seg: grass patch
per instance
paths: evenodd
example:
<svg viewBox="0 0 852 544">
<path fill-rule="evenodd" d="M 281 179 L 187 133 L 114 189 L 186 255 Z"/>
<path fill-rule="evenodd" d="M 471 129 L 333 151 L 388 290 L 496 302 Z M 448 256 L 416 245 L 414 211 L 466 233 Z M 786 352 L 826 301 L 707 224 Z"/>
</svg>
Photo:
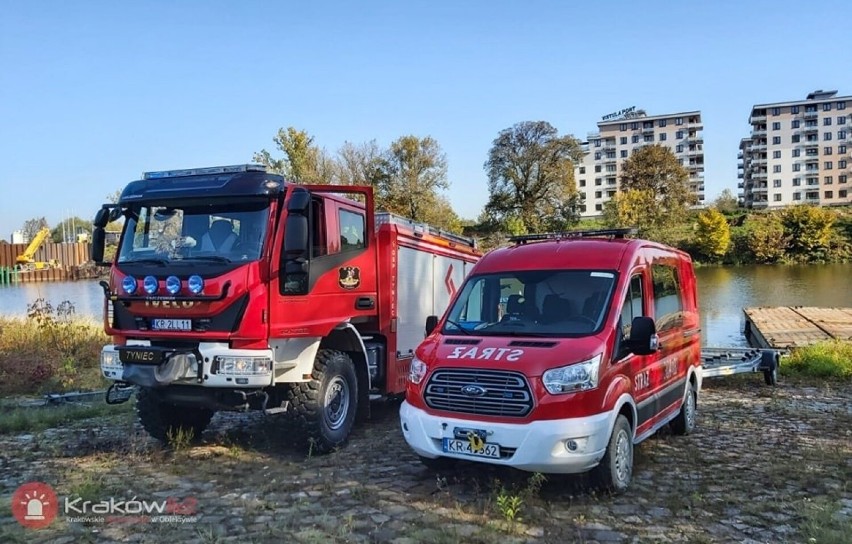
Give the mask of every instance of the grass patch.
<svg viewBox="0 0 852 544">
<path fill-rule="evenodd" d="M 847 544 L 852 543 L 852 519 L 839 515 L 840 505 L 836 502 L 831 501 L 826 498 L 819 498 L 812 500 L 806 500 L 802 505 L 799 512 L 802 517 L 802 521 L 799 527 L 805 542 L 820 544 L 824 543 L 839 544 Z"/>
<path fill-rule="evenodd" d="M 6 408 L 0 408 L 0 434 L 35 432 L 55 427 L 78 420 L 111 416 L 128 412 L 132 407 L 132 403 L 127 403 L 120 405 L 108 405 L 103 403 L 96 404 L 66 405 L 54 407 Z"/>
<path fill-rule="evenodd" d="M 110 341 L 99 324 L 76 317 L 74 305 L 66 301 L 54 307 L 41 298 L 28 307 L 28 316 L 24 318 L 0 318 L 0 397 L 51 392 L 64 392 L 74 390 L 90 390 L 102 388 L 105 382 L 99 373 L 99 354 L 102 347 Z"/>
<path fill-rule="evenodd" d="M 847 379 L 852 378 L 852 343 L 840 341 L 828 341 L 794 349 L 789 357 L 785 358 L 782 362 L 782 369 L 798 374 L 823 378 L 838 378 Z"/>
</svg>

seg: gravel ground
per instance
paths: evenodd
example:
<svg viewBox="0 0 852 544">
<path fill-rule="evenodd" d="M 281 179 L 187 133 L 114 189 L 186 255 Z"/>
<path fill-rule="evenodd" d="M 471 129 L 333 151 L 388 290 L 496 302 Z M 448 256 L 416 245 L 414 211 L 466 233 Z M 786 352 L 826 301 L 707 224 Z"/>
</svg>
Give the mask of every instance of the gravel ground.
<svg viewBox="0 0 852 544">
<path fill-rule="evenodd" d="M 636 448 L 634 483 L 625 495 L 612 496 L 589 491 L 583 477 L 535 475 L 466 462 L 440 473 L 425 469 L 408 449 L 398 429 L 397 404 L 376 405 L 372 422 L 359 426 L 347 447 L 326 456 L 309 455 L 289 444 L 287 428 L 278 420 L 239 414 L 218 414 L 200 445 L 165 449 L 143 433 L 130 412 L 99 420 L 80 420 L 38 433 L 0 435 L 0 542 L 312 542 L 601 542 L 852 542 L 852 384 L 828 385 L 783 382 L 776 388 L 765 387 L 760 376 L 740 376 L 707 383 L 699 402 L 698 430 L 688 438 L 659 433 Z M 93 501 L 116 500 L 195 500 L 196 515 L 177 522 L 151 523 L 149 517 L 120 516 L 103 523 L 74 523 L 62 513 L 44 530 L 23 529 L 11 515 L 11 495 L 20 484 L 32 481 L 48 482 L 63 501 L 67 497 Z"/>
</svg>

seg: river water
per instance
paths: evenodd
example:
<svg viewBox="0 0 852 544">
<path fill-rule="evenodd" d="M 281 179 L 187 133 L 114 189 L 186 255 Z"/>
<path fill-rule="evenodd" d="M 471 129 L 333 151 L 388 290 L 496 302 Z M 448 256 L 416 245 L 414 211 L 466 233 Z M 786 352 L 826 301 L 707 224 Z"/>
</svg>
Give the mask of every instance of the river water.
<svg viewBox="0 0 852 544">
<path fill-rule="evenodd" d="M 747 346 L 742 332 L 744 323 L 743 308 L 751 306 L 793 306 L 852 307 L 852 264 L 834 265 L 717 267 L 704 267 L 696 269 L 699 291 L 699 302 L 701 313 L 702 338 L 705 346 Z M 103 292 L 97 281 L 36 283 L 0 286 L 0 315 L 24 316 L 27 312 L 27 306 L 42 297 L 55 306 L 66 300 L 74 304 L 77 315 L 100 321 L 103 301 Z"/>
</svg>

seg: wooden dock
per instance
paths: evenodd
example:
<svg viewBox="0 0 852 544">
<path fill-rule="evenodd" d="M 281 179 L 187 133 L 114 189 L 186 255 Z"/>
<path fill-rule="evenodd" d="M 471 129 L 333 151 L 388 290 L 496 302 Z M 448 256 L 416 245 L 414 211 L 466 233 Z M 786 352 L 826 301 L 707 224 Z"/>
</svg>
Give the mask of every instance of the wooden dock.
<svg viewBox="0 0 852 544">
<path fill-rule="evenodd" d="M 744 309 L 746 320 L 745 331 L 747 339 L 754 345 L 761 348 L 784 349 L 811 344 L 822 341 L 837 340 L 852 341 L 852 308 L 795 307 L 753 307 Z"/>
</svg>

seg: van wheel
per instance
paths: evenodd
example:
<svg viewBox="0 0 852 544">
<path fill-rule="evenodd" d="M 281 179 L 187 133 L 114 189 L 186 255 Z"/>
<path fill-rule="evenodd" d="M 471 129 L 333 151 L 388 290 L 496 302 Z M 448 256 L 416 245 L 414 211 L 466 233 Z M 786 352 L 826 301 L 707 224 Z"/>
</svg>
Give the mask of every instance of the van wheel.
<svg viewBox="0 0 852 544">
<path fill-rule="evenodd" d="M 344 444 L 348 438 L 353 427 L 357 410 L 358 386 L 354 367 L 351 359 L 345 352 L 321 348 L 316 355 L 311 381 L 302 383 L 293 384 L 288 394 L 293 416 L 300 427 L 311 453 L 326 453 Z"/>
<path fill-rule="evenodd" d="M 694 431 L 696 424 L 697 400 L 697 396 L 694 384 L 689 380 L 687 387 L 687 393 L 680 411 L 676 417 L 672 420 L 671 425 L 672 433 L 680 435 L 687 435 Z"/>
<path fill-rule="evenodd" d="M 616 420 L 613 429 L 605 454 L 598 466 L 593 469 L 592 476 L 598 486 L 613 493 L 620 493 L 625 491 L 628 487 L 632 478 L 633 456 L 632 430 L 628 421 L 623 415 L 619 415 Z"/>
<path fill-rule="evenodd" d="M 201 435 L 212 419 L 214 412 L 208 409 L 184 406 L 178 406 L 160 401 L 159 395 L 149 388 L 140 387 L 137 393 L 136 410 L 140 422 L 149 435 L 165 443 L 169 442 L 170 438 L 180 434 L 191 433 L 190 440 L 195 441 L 200 440 Z"/>
</svg>

